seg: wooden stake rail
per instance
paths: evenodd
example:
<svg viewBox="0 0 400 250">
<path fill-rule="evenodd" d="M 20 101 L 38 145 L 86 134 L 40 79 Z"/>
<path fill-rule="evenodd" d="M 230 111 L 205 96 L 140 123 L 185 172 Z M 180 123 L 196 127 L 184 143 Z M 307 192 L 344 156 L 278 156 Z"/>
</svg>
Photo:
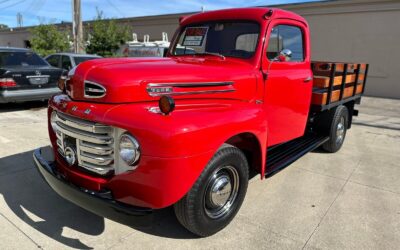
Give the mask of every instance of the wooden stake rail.
<svg viewBox="0 0 400 250">
<path fill-rule="evenodd" d="M 314 76 L 314 87 L 323 88 L 328 88 L 329 86 L 330 81 L 330 77 L 322 76 Z M 355 83 L 356 81 L 356 74 L 348 74 L 346 77 L 345 85 L 346 84 Z M 337 86 L 341 85 L 343 80 L 343 76 L 339 75 L 341 76 L 335 76 L 334 79 L 333 85 L 336 86 Z M 365 76 L 363 75 L 365 74 L 360 74 L 359 77 L 359 82 L 363 82 Z"/>
<path fill-rule="evenodd" d="M 364 92 L 368 71 L 369 65 L 367 64 L 341 63 L 329 62 L 312 62 L 312 68 L 314 75 L 314 80 L 312 100 L 312 105 L 322 106 L 327 105 L 332 106 L 335 102 L 339 102 L 352 97 L 361 96 Z"/>
</svg>

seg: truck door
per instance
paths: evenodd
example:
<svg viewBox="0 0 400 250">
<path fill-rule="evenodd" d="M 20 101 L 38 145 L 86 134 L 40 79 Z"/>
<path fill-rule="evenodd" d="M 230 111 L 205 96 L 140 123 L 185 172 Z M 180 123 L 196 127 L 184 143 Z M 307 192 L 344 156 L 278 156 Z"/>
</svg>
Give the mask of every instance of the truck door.
<svg viewBox="0 0 400 250">
<path fill-rule="evenodd" d="M 308 28 L 305 23 L 293 20 L 277 19 L 271 21 L 268 27 L 266 42 L 264 49 L 262 67 L 264 78 L 264 106 L 267 112 L 269 132 L 267 145 L 270 146 L 285 142 L 301 136 L 304 134 L 310 106 L 312 90 L 312 74 L 310 62 L 310 46 Z M 285 49 L 286 52 L 291 52 L 291 57 L 286 59 L 278 55 Z"/>
</svg>

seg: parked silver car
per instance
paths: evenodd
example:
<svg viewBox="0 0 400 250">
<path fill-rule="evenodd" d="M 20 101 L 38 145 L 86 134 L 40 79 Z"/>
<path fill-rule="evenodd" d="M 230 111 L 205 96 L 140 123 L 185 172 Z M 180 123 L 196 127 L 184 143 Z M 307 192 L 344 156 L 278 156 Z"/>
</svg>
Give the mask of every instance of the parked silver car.
<svg viewBox="0 0 400 250">
<path fill-rule="evenodd" d="M 90 60 L 101 58 L 103 58 L 101 56 L 88 54 L 65 53 L 56 53 L 54 54 L 48 55 L 45 59 L 48 63 L 54 67 L 60 68 L 68 71 L 79 64 L 85 61 Z"/>
</svg>

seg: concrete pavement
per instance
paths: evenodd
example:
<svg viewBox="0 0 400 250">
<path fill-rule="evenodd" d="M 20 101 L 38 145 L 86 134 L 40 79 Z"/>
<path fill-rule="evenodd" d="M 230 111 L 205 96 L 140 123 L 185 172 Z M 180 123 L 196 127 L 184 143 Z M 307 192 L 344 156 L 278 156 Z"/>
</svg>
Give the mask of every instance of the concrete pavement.
<svg viewBox="0 0 400 250">
<path fill-rule="evenodd" d="M 0 105 L 0 249 L 64 249 L 68 248 L 91 249 L 198 249 L 202 248 L 229 249 L 398 249 L 400 244 L 400 100 L 364 98 L 360 109 L 360 116 L 355 118 L 354 125 L 347 135 L 345 144 L 341 151 L 335 154 L 329 154 L 318 151 L 310 153 L 284 170 L 264 181 L 260 181 L 258 175 L 251 180 L 246 199 L 238 215 L 226 229 L 211 237 L 198 239 L 180 226 L 170 208 L 158 211 L 154 222 L 150 228 L 138 228 L 117 223 L 90 213 L 62 199 L 46 185 L 34 168 L 31 155 L 34 148 L 48 146 L 45 103 Z"/>
</svg>

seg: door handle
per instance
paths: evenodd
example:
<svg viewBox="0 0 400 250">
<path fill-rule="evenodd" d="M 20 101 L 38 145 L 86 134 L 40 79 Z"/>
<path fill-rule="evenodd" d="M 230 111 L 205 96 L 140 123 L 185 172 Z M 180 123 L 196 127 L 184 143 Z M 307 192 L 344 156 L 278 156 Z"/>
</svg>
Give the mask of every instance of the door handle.
<svg viewBox="0 0 400 250">
<path fill-rule="evenodd" d="M 306 83 L 309 82 L 314 78 L 310 77 L 308 77 L 304 79 L 305 84 Z"/>
</svg>

